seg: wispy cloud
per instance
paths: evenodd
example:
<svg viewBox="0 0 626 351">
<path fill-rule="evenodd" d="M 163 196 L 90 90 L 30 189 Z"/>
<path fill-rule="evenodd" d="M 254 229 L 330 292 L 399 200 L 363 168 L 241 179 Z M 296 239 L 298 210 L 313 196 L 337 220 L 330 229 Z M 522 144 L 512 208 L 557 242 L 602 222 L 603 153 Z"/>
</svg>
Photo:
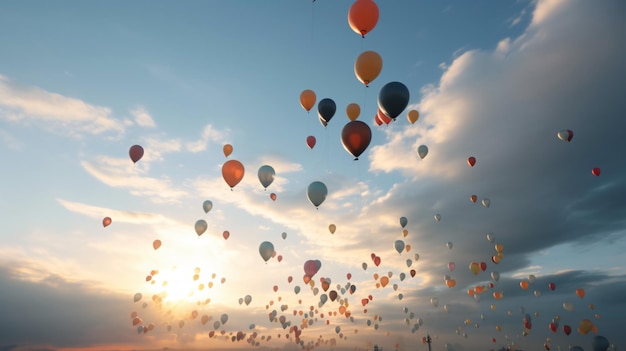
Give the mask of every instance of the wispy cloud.
<svg viewBox="0 0 626 351">
<path fill-rule="evenodd" d="M 191 152 L 197 153 L 206 150 L 209 142 L 220 143 L 224 143 L 228 135 L 228 131 L 221 131 L 215 128 L 211 124 L 207 124 L 204 128 L 198 140 L 186 143 L 186 149 Z"/>
<path fill-rule="evenodd" d="M 31 86 L 25 86 L 0 75 L 0 118 L 10 122 L 36 125 L 63 135 L 75 137 L 81 137 L 88 135 L 107 133 L 124 133 L 128 122 L 113 117 L 111 109 L 106 107 L 91 105 L 79 99 L 68 97 Z"/>
<path fill-rule="evenodd" d="M 155 122 L 151 116 L 147 111 L 144 106 L 138 106 L 131 110 L 131 113 L 135 119 L 135 123 L 140 126 L 145 127 L 149 127 L 151 128 L 156 126 Z"/>
</svg>

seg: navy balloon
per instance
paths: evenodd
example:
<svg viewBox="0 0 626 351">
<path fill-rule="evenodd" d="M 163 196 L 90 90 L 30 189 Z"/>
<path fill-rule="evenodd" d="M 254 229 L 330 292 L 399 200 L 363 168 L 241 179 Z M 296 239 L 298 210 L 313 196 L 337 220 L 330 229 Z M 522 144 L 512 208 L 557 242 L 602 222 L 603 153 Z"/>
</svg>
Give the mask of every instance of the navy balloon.
<svg viewBox="0 0 626 351">
<path fill-rule="evenodd" d="M 336 111 L 336 105 L 333 100 L 328 98 L 323 98 L 318 104 L 318 114 L 321 122 L 325 127 L 334 115 Z"/>
<path fill-rule="evenodd" d="M 378 104 L 381 111 L 390 118 L 394 119 L 404 111 L 408 104 L 410 96 L 409 90 L 403 83 L 397 82 L 390 82 L 381 88 L 378 97 Z"/>
</svg>

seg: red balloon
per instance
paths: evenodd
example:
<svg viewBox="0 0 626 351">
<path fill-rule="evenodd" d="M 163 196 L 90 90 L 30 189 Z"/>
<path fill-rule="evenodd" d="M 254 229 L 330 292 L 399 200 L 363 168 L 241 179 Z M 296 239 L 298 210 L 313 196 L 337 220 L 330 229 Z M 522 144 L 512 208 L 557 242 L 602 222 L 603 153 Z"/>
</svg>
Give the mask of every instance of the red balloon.
<svg viewBox="0 0 626 351">
<path fill-rule="evenodd" d="M 472 156 L 473 157 L 469 157 L 467 161 L 470 167 L 473 167 L 474 166 L 476 162 L 476 158 Z"/>
<path fill-rule="evenodd" d="M 306 143 L 309 148 L 312 149 L 313 149 L 316 144 L 316 140 L 315 136 L 308 136 L 306 139 Z"/>
<path fill-rule="evenodd" d="M 551 290 L 554 291 L 556 287 L 555 283 L 549 283 L 548 285 Z"/>
<path fill-rule="evenodd" d="M 481 270 L 484 271 L 487 269 L 487 265 L 486 262 L 481 262 L 480 265 Z"/>
<path fill-rule="evenodd" d="M 470 198 L 471 202 L 476 203 L 477 201 L 477 195 L 471 195 Z"/>
<path fill-rule="evenodd" d="M 129 155 L 134 164 L 135 163 L 140 160 L 143 156 L 144 154 L 144 150 L 142 146 L 138 145 L 134 145 L 130 147 L 129 151 Z"/>
<path fill-rule="evenodd" d="M 601 172 L 601 169 L 599 168 L 593 168 L 592 170 L 592 174 L 595 176 L 599 176 Z"/>
<path fill-rule="evenodd" d="M 411 277 L 414 277 L 416 274 L 416 270 L 412 269 L 410 272 Z"/>
<path fill-rule="evenodd" d="M 356 0 L 350 8 L 348 15 L 348 21 L 352 30 L 363 37 L 376 26 L 379 16 L 379 9 L 375 2 L 371 0 Z"/>
<path fill-rule="evenodd" d="M 342 130 L 342 143 L 345 149 L 357 159 L 366 150 L 370 143 L 372 135 L 369 125 L 359 120 L 355 120 L 347 123 Z"/>
<path fill-rule="evenodd" d="M 571 332 L 571 327 L 568 325 L 564 325 L 563 328 L 564 333 L 569 336 Z"/>
<path fill-rule="evenodd" d="M 384 122 L 380 119 L 378 114 L 377 114 L 374 119 L 374 123 L 375 121 L 376 125 L 381 126 L 383 123 Z"/>
<path fill-rule="evenodd" d="M 383 123 L 387 124 L 388 125 L 393 119 L 385 114 L 381 109 L 378 109 L 378 111 L 376 117 L 377 118 Z"/>
<path fill-rule="evenodd" d="M 110 217 L 104 217 L 102 223 L 104 228 L 105 227 L 106 227 L 111 224 L 112 220 Z"/>
<path fill-rule="evenodd" d="M 277 195 L 275 193 L 271 193 L 270 196 L 270 198 L 274 201 L 276 201 Z"/>
</svg>

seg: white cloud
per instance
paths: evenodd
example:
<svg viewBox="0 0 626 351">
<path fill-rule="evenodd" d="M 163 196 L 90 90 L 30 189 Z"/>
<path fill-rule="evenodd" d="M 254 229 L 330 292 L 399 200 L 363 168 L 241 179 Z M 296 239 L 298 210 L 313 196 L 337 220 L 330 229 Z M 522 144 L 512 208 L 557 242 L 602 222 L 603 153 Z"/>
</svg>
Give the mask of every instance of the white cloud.
<svg viewBox="0 0 626 351">
<path fill-rule="evenodd" d="M 186 147 L 188 151 L 196 153 L 206 150 L 207 146 L 209 142 L 220 143 L 224 143 L 224 141 L 228 135 L 228 131 L 221 131 L 216 129 L 210 124 L 205 126 L 199 139 L 195 141 L 186 143 Z"/>
<path fill-rule="evenodd" d="M 131 109 L 131 113 L 135 119 L 135 123 L 140 126 L 145 127 L 155 127 L 156 125 L 153 119 L 150 114 L 146 111 L 145 107 L 141 106 L 138 106 L 132 110 Z"/>
<path fill-rule="evenodd" d="M 76 137 L 81 137 L 87 134 L 100 134 L 109 132 L 116 133 L 123 133 L 126 125 L 124 121 L 113 117 L 110 108 L 92 105 L 81 100 L 46 91 L 38 87 L 26 86 L 17 83 L 4 76 L 0 76 L 0 117 L 11 122 L 37 125 L 60 134 Z"/>
</svg>

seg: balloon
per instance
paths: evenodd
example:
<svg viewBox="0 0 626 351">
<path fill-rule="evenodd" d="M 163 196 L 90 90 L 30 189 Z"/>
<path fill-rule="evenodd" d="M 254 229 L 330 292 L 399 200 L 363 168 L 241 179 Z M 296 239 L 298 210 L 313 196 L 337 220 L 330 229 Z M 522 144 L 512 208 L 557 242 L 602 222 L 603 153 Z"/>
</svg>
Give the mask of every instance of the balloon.
<svg viewBox="0 0 626 351">
<path fill-rule="evenodd" d="M 266 165 L 264 165 L 259 168 L 258 173 L 258 178 L 261 184 L 265 189 L 274 181 L 275 175 L 275 171 L 272 166 Z"/>
<path fill-rule="evenodd" d="M 358 120 L 347 122 L 343 129 L 341 137 L 344 148 L 358 160 L 358 158 L 366 149 L 369 146 L 372 136 L 371 130 L 368 124 Z"/>
<path fill-rule="evenodd" d="M 228 157 L 233 151 L 233 146 L 230 144 L 225 144 L 223 147 L 223 152 L 225 157 Z"/>
<path fill-rule="evenodd" d="M 384 114 L 394 119 L 404 111 L 408 104 L 410 96 L 409 90 L 403 83 L 397 82 L 391 82 L 382 87 L 378 96 L 378 106 Z"/>
<path fill-rule="evenodd" d="M 354 67 L 354 72 L 356 76 L 361 82 L 367 86 L 378 76 L 382 69 L 382 59 L 378 53 L 374 51 L 366 51 L 361 53 L 355 62 Z"/>
<path fill-rule="evenodd" d="M 265 241 L 260 244 L 259 248 L 259 252 L 261 256 L 264 260 L 266 262 L 272 257 L 275 251 L 274 247 L 272 243 L 267 241 Z"/>
<path fill-rule="evenodd" d="M 226 314 L 222 314 L 220 318 L 220 320 L 222 324 L 223 325 L 224 323 L 225 325 L 228 320 L 228 315 Z"/>
<path fill-rule="evenodd" d="M 328 193 L 327 186 L 326 188 L 325 184 L 319 181 L 314 181 L 308 186 L 307 191 L 307 196 L 310 202 L 317 208 L 324 202 Z"/>
<path fill-rule="evenodd" d="M 142 296 L 142 294 L 140 293 L 136 293 L 134 296 L 134 301 L 135 303 L 141 300 Z"/>
<path fill-rule="evenodd" d="M 271 193 L 270 196 L 270 198 L 274 201 L 276 201 L 277 195 L 275 193 Z"/>
<path fill-rule="evenodd" d="M 521 280 L 519 284 L 522 289 L 524 290 L 528 289 L 529 285 L 529 282 L 525 280 Z"/>
<path fill-rule="evenodd" d="M 231 189 L 235 187 L 243 178 L 245 171 L 244 167 L 242 163 L 236 160 L 230 160 L 223 164 L 222 168 L 222 172 L 223 178 L 228 185 L 229 185 Z"/>
<path fill-rule="evenodd" d="M 407 118 L 411 124 L 413 124 L 418 120 L 419 116 L 419 112 L 416 110 L 410 110 L 407 115 Z"/>
<path fill-rule="evenodd" d="M 310 278 L 311 278 L 318 272 L 321 267 L 321 261 L 317 260 L 307 260 L 304 265 L 304 271 L 306 275 Z"/>
<path fill-rule="evenodd" d="M 321 122 L 325 127 L 328 124 L 334 115 L 336 111 L 336 105 L 333 100 L 328 98 L 323 98 L 318 104 L 318 115 Z"/>
<path fill-rule="evenodd" d="M 447 241 L 446 246 L 450 251 L 452 249 L 453 245 L 453 243 L 452 242 L 448 242 Z"/>
<path fill-rule="evenodd" d="M 331 234 L 334 234 L 336 230 L 336 225 L 334 224 L 330 224 L 329 226 L 329 230 Z"/>
<path fill-rule="evenodd" d="M 376 26 L 379 16 L 379 9 L 375 2 L 371 0 L 356 0 L 350 7 L 348 15 L 348 21 L 351 28 L 354 32 L 360 35 L 364 38 L 366 34 L 370 32 Z"/>
<path fill-rule="evenodd" d="M 593 168 L 592 170 L 592 174 L 595 176 L 599 176 L 601 172 L 601 169 L 599 168 Z"/>
<path fill-rule="evenodd" d="M 408 223 L 408 219 L 405 217 L 400 217 L 400 224 L 402 228 L 406 228 L 405 227 Z"/>
<path fill-rule="evenodd" d="M 441 216 L 440 214 L 436 214 L 435 213 L 434 218 L 437 222 L 441 221 Z"/>
<path fill-rule="evenodd" d="M 129 155 L 133 163 L 137 162 L 142 158 L 144 154 L 144 150 L 142 146 L 138 145 L 134 145 L 130 147 L 129 151 Z"/>
<path fill-rule="evenodd" d="M 491 277 L 495 282 L 499 281 L 500 276 L 499 272 L 494 272 L 496 271 L 492 272 L 491 273 Z"/>
<path fill-rule="evenodd" d="M 438 307 L 439 302 L 438 298 L 431 298 L 430 300 L 431 304 L 435 307 Z"/>
<path fill-rule="evenodd" d="M 393 119 L 385 114 L 381 109 L 378 109 L 377 114 L 375 118 L 381 121 L 380 125 L 383 123 L 387 125 L 393 121 Z"/>
<path fill-rule="evenodd" d="M 573 304 L 569 302 L 565 302 L 564 304 L 563 302 L 563 308 L 568 311 L 571 312 L 573 312 L 574 308 Z"/>
<path fill-rule="evenodd" d="M 206 221 L 202 219 L 199 220 L 195 222 L 195 230 L 198 236 L 200 236 L 206 231 L 208 226 Z"/>
<path fill-rule="evenodd" d="M 563 328 L 563 332 L 567 335 L 569 336 L 572 330 L 570 326 L 568 325 L 564 325 Z M 558 323 L 556 323 L 557 328 L 558 327 Z M 552 322 L 551 324 L 553 324 Z"/>
<path fill-rule="evenodd" d="M 449 262 L 448 264 L 448 268 L 451 272 L 454 271 L 454 270 L 456 266 L 454 262 Z"/>
<path fill-rule="evenodd" d="M 548 286 L 552 291 L 554 291 L 556 287 L 555 283 L 549 283 Z"/>
<path fill-rule="evenodd" d="M 417 150 L 418 156 L 422 159 L 424 159 L 428 153 L 428 147 L 425 145 L 420 145 Z"/>
<path fill-rule="evenodd" d="M 569 142 L 572 140 L 574 132 L 570 130 L 562 130 L 557 133 L 557 137 L 561 140 L 564 141 Z"/>
<path fill-rule="evenodd" d="M 308 112 L 310 111 L 315 104 L 316 100 L 316 94 L 311 90 L 305 90 L 301 92 L 300 99 L 301 106 Z"/>
<path fill-rule="evenodd" d="M 307 146 L 311 149 L 313 149 L 316 144 L 316 140 L 315 136 L 311 136 L 313 135 L 306 137 L 306 142 Z"/>
<path fill-rule="evenodd" d="M 476 158 L 472 156 L 473 157 L 469 157 L 467 161 L 470 167 L 473 167 L 474 166 L 476 162 Z"/>
<path fill-rule="evenodd" d="M 223 233 L 223 237 L 226 241 L 228 239 L 230 235 L 229 231 L 224 231 Z"/>
<path fill-rule="evenodd" d="M 112 219 L 109 217 L 104 217 L 102 221 L 103 227 L 107 227 L 108 226 L 112 223 Z"/>
<path fill-rule="evenodd" d="M 453 288 L 456 284 L 456 280 L 454 279 L 449 279 L 444 282 L 446 282 L 446 286 L 449 288 Z"/>
<path fill-rule="evenodd" d="M 158 239 L 153 241 L 153 246 L 154 250 L 156 250 L 160 248 L 162 244 L 160 239 L 159 241 Z"/>
<path fill-rule="evenodd" d="M 470 271 L 476 275 L 480 272 L 480 266 L 478 262 L 471 262 L 469 266 Z"/>
<path fill-rule="evenodd" d="M 282 239 L 286 239 L 287 235 L 286 231 L 285 233 L 284 231 L 281 235 Z"/>
<path fill-rule="evenodd" d="M 490 233 L 489 232 L 486 236 L 487 240 L 492 243 L 495 241 L 495 238 L 494 234 Z"/>
<path fill-rule="evenodd" d="M 472 203 L 476 203 L 477 201 L 477 195 L 472 195 L 470 196 L 470 200 Z"/>
<path fill-rule="evenodd" d="M 209 200 L 207 200 L 203 202 L 203 209 L 205 213 L 207 213 L 212 209 L 213 205 L 213 203 Z"/>
<path fill-rule="evenodd" d="M 405 245 L 404 241 L 400 240 L 396 240 L 394 246 L 396 250 L 399 254 L 401 254 L 405 247 Z"/>
<path fill-rule="evenodd" d="M 488 198 L 484 198 L 482 201 L 483 206 L 488 208 L 489 206 L 490 208 L 490 199 Z"/>
<path fill-rule="evenodd" d="M 577 289 L 576 288 L 576 293 L 578 297 L 582 299 L 585 295 L 585 290 L 581 288 Z"/>
<path fill-rule="evenodd" d="M 609 342 L 607 338 L 603 336 L 594 336 L 593 340 L 592 341 L 592 345 L 593 351 L 606 351 L 609 347 Z"/>
<path fill-rule="evenodd" d="M 354 103 L 350 103 L 346 108 L 346 113 L 349 119 L 349 120 L 353 121 L 357 119 L 360 114 L 360 107 L 358 104 Z"/>
</svg>

